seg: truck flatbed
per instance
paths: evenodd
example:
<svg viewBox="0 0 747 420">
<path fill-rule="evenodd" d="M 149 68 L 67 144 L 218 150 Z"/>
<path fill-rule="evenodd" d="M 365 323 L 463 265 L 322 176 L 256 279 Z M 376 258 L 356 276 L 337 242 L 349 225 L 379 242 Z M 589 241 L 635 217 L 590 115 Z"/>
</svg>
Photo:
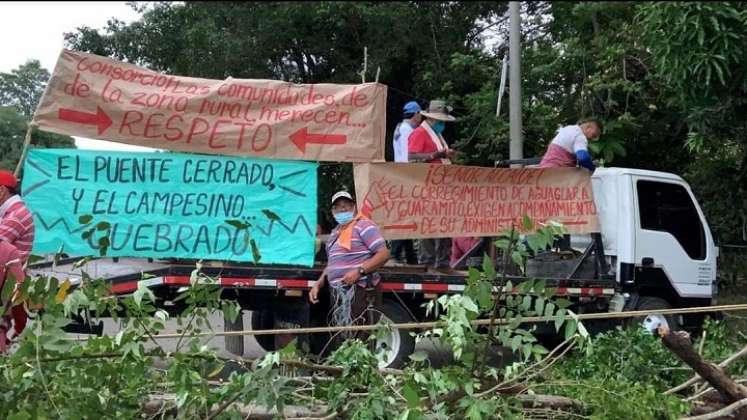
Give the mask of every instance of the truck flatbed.
<svg viewBox="0 0 747 420">
<path fill-rule="evenodd" d="M 91 260 L 83 266 L 76 268 L 76 264 L 83 258 L 70 258 L 53 263 L 49 262 L 29 265 L 29 274 L 51 276 L 61 281 L 68 279 L 74 285 L 79 284 L 83 271 L 93 278 L 102 278 L 111 283 L 113 292 L 117 294 L 126 294 L 137 290 L 139 282 L 153 289 L 178 288 L 190 285 L 191 274 L 197 267 L 197 263 L 180 261 L 157 261 L 133 258 L 99 258 Z M 319 265 L 310 268 L 287 266 L 275 266 L 210 262 L 204 262 L 199 272 L 213 279 L 222 287 L 232 289 L 275 290 L 282 294 L 292 290 L 301 291 L 310 289 L 321 274 L 323 266 Z M 411 292 L 427 294 L 460 293 L 464 290 L 467 273 L 439 274 L 426 271 L 425 266 L 406 266 L 402 267 L 385 267 L 380 270 L 383 292 Z M 612 296 L 615 291 L 615 279 L 591 279 L 545 278 L 547 287 L 554 287 L 558 296 Z M 526 277 L 507 276 L 516 285 Z"/>
</svg>

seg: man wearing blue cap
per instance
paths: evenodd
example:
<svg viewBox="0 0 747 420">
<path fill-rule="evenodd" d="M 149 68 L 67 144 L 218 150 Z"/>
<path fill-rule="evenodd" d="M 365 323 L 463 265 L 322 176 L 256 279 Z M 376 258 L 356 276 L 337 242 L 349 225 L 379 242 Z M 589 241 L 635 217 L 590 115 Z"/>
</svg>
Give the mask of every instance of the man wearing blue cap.
<svg viewBox="0 0 747 420">
<path fill-rule="evenodd" d="M 413 130 L 419 126 L 422 120 L 420 105 L 415 101 L 410 101 L 403 106 L 403 120 L 399 123 L 395 129 L 393 138 L 394 156 L 395 162 L 400 162 L 404 163 L 408 162 L 408 139 Z M 417 257 L 412 240 L 394 240 L 391 245 L 394 264 L 417 264 Z"/>
<path fill-rule="evenodd" d="M 403 120 L 399 123 L 395 129 L 393 138 L 394 154 L 394 158 L 395 162 L 408 162 L 408 139 L 413 130 L 419 126 L 422 120 L 420 105 L 416 101 L 411 101 L 404 105 L 403 110 Z"/>
</svg>

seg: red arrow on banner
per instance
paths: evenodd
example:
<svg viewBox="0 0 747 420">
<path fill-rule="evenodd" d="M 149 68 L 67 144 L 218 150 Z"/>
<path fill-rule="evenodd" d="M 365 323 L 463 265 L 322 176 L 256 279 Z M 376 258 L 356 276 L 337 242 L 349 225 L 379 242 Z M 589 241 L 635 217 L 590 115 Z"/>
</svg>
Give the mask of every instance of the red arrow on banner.
<svg viewBox="0 0 747 420">
<path fill-rule="evenodd" d="M 387 225 L 382 228 L 385 230 L 413 230 L 413 231 L 417 230 L 417 224 L 415 223 L 410 223 L 412 224 L 394 225 Z"/>
<path fill-rule="evenodd" d="M 97 126 L 98 135 L 100 135 L 112 125 L 112 121 L 108 115 L 97 105 L 97 112 L 94 114 L 70 109 L 60 108 L 58 111 L 58 118 L 61 120 L 77 123 Z"/>
<path fill-rule="evenodd" d="M 304 127 L 289 135 L 290 140 L 295 144 L 302 153 L 305 153 L 306 145 L 310 143 L 315 144 L 345 144 L 347 141 L 347 135 L 325 134 L 312 134 L 308 133 L 308 127 Z"/>
</svg>

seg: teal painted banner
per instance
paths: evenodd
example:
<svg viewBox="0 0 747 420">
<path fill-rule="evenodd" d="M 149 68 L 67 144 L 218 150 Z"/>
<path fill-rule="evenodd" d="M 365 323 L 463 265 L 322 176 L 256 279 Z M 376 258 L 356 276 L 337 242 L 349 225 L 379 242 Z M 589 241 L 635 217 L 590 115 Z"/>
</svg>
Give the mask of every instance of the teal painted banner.
<svg viewBox="0 0 747 420">
<path fill-rule="evenodd" d="M 60 250 L 73 256 L 100 255 L 100 245 L 105 247 L 107 256 L 201 259 L 256 262 L 270 264 L 313 265 L 317 201 L 317 163 L 312 163 L 171 153 L 140 153 L 78 150 L 72 149 L 38 149 L 30 151 L 25 162 L 22 186 L 23 198 L 34 215 L 36 233 L 33 251 L 37 253 L 54 253 Z"/>
</svg>

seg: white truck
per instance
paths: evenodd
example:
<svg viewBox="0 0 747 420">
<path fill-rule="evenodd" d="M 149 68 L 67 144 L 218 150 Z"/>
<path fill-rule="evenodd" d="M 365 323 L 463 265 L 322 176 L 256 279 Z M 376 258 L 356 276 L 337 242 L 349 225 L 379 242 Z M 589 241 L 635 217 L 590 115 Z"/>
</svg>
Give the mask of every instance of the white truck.
<svg viewBox="0 0 747 420">
<path fill-rule="evenodd" d="M 595 202 L 600 220 L 601 232 L 567 239 L 566 245 L 576 249 L 575 258 L 565 259 L 551 252 L 536 255 L 527 265 L 527 276 L 546 279 L 548 287 L 557 287 L 557 293 L 571 300 L 575 304 L 570 308 L 578 313 L 710 306 L 715 295 L 716 261 L 719 254 L 707 222 L 688 184 L 677 175 L 643 170 L 615 168 L 600 168 L 593 174 L 592 181 Z M 224 291 L 223 296 L 237 299 L 249 315 L 225 326 L 230 330 L 282 328 L 326 325 L 329 303 L 325 300 L 316 305 L 308 304 L 307 293 L 320 274 L 324 264 L 320 261 L 312 268 L 208 262 L 203 263 L 204 273 L 217 279 Z M 180 288 L 187 287 L 195 262 L 116 258 L 96 260 L 85 267 L 92 276 L 108 278 L 115 293 L 131 294 L 141 281 L 153 290 L 162 308 L 176 312 L 184 309 L 174 300 Z M 425 321 L 424 303 L 443 294 L 459 293 L 464 290 L 464 276 L 430 274 L 421 266 L 381 269 L 385 303 L 381 309 L 389 322 Z M 377 345 L 388 349 L 388 366 L 401 366 L 414 349 L 414 340 L 408 331 L 393 330 L 389 336 L 380 340 Z M 80 272 L 71 266 L 77 258 L 54 265 L 47 263 L 30 267 L 33 273 L 77 280 Z M 651 328 L 666 321 L 671 327 L 697 328 L 702 323 L 703 314 L 678 317 L 649 316 L 643 322 Z M 293 336 L 264 336 L 256 337 L 263 349 L 272 350 L 287 343 Z M 239 355 L 244 352 L 244 338 L 226 337 L 226 348 Z M 301 337 L 310 342 L 312 350 L 319 351 L 329 336 Z M 82 325 L 84 331 L 95 332 L 96 328 Z M 475 249 L 475 256 L 482 256 L 484 249 Z"/>
</svg>

